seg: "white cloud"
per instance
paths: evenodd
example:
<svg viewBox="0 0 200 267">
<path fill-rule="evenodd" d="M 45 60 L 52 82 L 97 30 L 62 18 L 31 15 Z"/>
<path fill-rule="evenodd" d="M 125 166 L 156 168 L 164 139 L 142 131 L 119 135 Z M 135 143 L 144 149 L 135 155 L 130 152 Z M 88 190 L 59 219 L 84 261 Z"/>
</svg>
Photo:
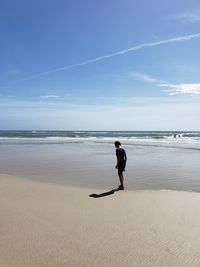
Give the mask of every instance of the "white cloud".
<svg viewBox="0 0 200 267">
<path fill-rule="evenodd" d="M 59 98 L 61 96 L 55 95 L 44 95 L 42 96 L 39 97 L 45 99 L 52 98 Z"/>
<path fill-rule="evenodd" d="M 168 88 L 164 91 L 169 93 L 169 95 L 186 94 L 195 95 L 199 95 L 200 93 L 200 83 L 188 83 L 172 84 L 165 81 L 162 81 L 158 79 L 152 77 L 148 75 L 143 73 L 134 72 L 130 74 L 132 75 L 139 80 L 152 83 L 156 83 L 156 85 L 160 87 L 164 87 Z"/>
<path fill-rule="evenodd" d="M 94 63 L 110 58 L 123 55 L 128 53 L 132 52 L 148 47 L 154 47 L 166 44 L 174 43 L 178 42 L 189 41 L 196 38 L 200 38 L 200 33 L 195 33 L 197 34 L 193 34 L 175 37 L 174 38 L 166 39 L 159 41 L 154 42 L 144 43 L 131 47 L 127 49 L 122 50 L 105 55 L 104 55 L 91 59 L 78 63 L 57 68 L 47 71 L 39 73 L 23 79 L 19 80 L 18 82 L 29 80 L 46 75 L 57 72 L 64 71 L 74 68 L 78 67 L 83 66 Z"/>
<path fill-rule="evenodd" d="M 198 9 L 194 10 L 180 13 L 177 14 L 172 16 L 173 19 L 183 22 L 200 22 L 200 9 Z"/>
<path fill-rule="evenodd" d="M 185 83 L 179 84 L 174 84 L 164 83 L 162 84 L 158 84 L 158 86 L 164 87 L 168 88 L 167 92 L 168 91 L 170 95 L 183 94 L 197 95 L 200 94 L 200 83 L 184 84 Z"/>
</svg>

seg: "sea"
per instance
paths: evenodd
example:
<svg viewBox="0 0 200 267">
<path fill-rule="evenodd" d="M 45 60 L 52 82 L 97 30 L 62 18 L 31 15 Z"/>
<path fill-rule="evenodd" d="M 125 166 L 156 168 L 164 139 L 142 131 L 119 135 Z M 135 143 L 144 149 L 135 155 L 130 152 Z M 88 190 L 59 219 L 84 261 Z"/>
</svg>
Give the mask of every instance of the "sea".
<svg viewBox="0 0 200 267">
<path fill-rule="evenodd" d="M 3 130 L 5 131 L 0 131 L 0 143 L 37 143 L 58 143 L 81 142 L 111 143 L 112 143 L 116 140 L 120 140 L 124 143 L 129 144 L 133 144 L 148 145 L 149 143 L 163 145 L 172 145 L 181 144 L 186 147 L 190 146 L 198 149 L 200 144 L 200 131 L 39 131 L 35 130 L 29 131 L 7 131 Z"/>
<path fill-rule="evenodd" d="M 119 183 L 115 167 L 116 159 L 114 141 L 119 140 L 126 151 L 128 159 L 126 169 L 124 174 L 125 179 L 126 190 L 171 190 L 200 192 L 200 131 L 78 131 L 47 131 L 43 130 L 19 131 L 0 131 L 0 173 L 21 176 L 28 179 L 38 180 L 44 182 L 70 185 L 98 189 L 104 191 L 115 188 Z"/>
</svg>

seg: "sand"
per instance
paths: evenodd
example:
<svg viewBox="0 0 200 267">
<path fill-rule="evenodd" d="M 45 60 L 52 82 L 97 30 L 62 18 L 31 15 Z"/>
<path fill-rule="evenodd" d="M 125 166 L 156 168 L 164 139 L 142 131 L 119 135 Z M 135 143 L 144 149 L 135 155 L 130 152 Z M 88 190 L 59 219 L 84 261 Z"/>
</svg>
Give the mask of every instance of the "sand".
<svg viewBox="0 0 200 267">
<path fill-rule="evenodd" d="M 97 189 L 73 187 L 39 182 L 1 174 L 0 179 L 0 267 L 7 267 L 36 267 L 79 266 L 138 266 L 186 266 L 191 267 L 200 265 L 200 193 L 169 191 L 118 191 L 105 197 L 93 198 L 88 195 L 104 193 Z M 113 188 L 105 188 L 105 192 Z"/>
</svg>

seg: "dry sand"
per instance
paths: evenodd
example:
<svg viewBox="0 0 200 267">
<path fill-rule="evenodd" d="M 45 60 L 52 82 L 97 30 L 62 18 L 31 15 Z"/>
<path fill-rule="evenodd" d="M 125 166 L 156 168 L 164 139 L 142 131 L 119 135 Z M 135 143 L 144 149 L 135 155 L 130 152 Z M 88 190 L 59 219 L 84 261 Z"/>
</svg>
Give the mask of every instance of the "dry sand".
<svg viewBox="0 0 200 267">
<path fill-rule="evenodd" d="M 105 197 L 97 198 L 88 197 L 93 193 L 100 194 L 100 190 L 63 186 L 37 182 L 5 175 L 0 175 L 0 267 L 7 267 L 43 267 L 78 266 L 137 266 L 174 266 L 200 266 L 200 193 L 194 193 L 166 191 L 119 191 Z"/>
</svg>

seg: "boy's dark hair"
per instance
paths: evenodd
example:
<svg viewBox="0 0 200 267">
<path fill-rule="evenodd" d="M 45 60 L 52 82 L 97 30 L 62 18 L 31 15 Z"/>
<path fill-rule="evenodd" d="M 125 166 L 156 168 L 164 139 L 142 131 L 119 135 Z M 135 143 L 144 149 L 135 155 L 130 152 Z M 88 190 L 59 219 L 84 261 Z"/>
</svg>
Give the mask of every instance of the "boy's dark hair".
<svg viewBox="0 0 200 267">
<path fill-rule="evenodd" d="M 121 146 L 121 143 L 119 141 L 115 141 L 114 145 L 115 143 L 115 146 Z"/>
</svg>

